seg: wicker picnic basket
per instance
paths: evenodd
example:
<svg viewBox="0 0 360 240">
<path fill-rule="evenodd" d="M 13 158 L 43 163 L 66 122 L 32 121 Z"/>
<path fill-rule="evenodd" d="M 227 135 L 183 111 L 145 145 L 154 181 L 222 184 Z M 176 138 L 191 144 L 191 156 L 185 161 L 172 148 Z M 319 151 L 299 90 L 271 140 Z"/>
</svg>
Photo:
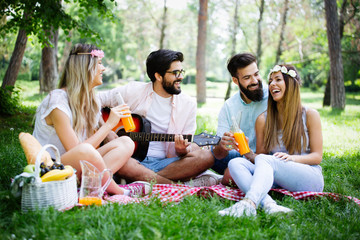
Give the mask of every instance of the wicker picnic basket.
<svg viewBox="0 0 360 240">
<path fill-rule="evenodd" d="M 53 207 L 58 210 L 64 209 L 70 207 L 74 205 L 78 202 L 77 185 L 76 180 L 76 174 L 74 174 L 69 178 L 65 180 L 59 181 L 42 182 L 40 176 L 40 167 L 41 157 L 45 150 L 50 147 L 54 150 L 56 158 L 56 163 L 61 163 L 60 159 L 60 155 L 58 149 L 53 145 L 49 144 L 42 147 L 37 156 L 35 164 L 35 179 L 34 183 L 29 184 L 25 184 L 22 189 L 22 193 L 21 206 L 22 211 L 41 209 L 49 207 Z"/>
</svg>

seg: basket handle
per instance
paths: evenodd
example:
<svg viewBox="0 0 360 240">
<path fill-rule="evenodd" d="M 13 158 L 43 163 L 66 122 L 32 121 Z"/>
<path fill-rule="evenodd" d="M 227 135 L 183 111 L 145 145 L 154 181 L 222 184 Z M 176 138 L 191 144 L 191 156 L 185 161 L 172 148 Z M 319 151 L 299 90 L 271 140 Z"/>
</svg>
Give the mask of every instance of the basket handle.
<svg viewBox="0 0 360 240">
<path fill-rule="evenodd" d="M 59 151 L 56 146 L 55 146 L 51 144 L 47 144 L 43 146 L 37 155 L 35 163 L 35 175 L 36 179 L 40 180 L 40 166 L 42 154 L 46 151 L 46 149 L 50 147 L 54 150 L 55 154 L 55 158 L 57 163 L 61 163 L 60 155 Z"/>
</svg>

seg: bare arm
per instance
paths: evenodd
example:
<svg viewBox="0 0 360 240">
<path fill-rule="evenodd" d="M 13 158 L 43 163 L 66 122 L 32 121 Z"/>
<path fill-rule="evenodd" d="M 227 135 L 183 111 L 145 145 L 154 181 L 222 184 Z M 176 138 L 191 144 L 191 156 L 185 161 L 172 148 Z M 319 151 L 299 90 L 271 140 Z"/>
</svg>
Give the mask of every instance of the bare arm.
<svg viewBox="0 0 360 240">
<path fill-rule="evenodd" d="M 74 147 L 79 144 L 79 141 L 74 130 L 73 129 L 71 124 L 70 119 L 65 113 L 57 108 L 56 108 L 46 117 L 46 121 L 48 125 L 52 125 L 54 127 L 57 134 L 66 151 L 68 151 Z"/>
<path fill-rule="evenodd" d="M 258 117 L 255 124 L 256 140 L 256 153 L 258 154 L 265 153 L 269 153 L 265 150 L 264 141 L 264 135 L 266 118 L 264 113 L 263 113 L 258 116 Z"/>
<path fill-rule="evenodd" d="M 72 126 L 69 117 L 62 111 L 56 108 L 49 115 L 46 119 L 48 125 L 53 125 L 60 140 L 67 152 L 68 151 L 80 143 Z M 122 117 L 124 117 L 123 113 L 131 113 L 128 110 L 123 112 L 121 111 L 129 108 L 125 105 L 119 106 L 112 108 L 110 114 L 109 118 L 106 123 L 103 124 L 96 133 L 83 142 L 89 143 L 97 148 L 100 144 L 110 132 L 112 128 L 114 128 Z"/>
</svg>

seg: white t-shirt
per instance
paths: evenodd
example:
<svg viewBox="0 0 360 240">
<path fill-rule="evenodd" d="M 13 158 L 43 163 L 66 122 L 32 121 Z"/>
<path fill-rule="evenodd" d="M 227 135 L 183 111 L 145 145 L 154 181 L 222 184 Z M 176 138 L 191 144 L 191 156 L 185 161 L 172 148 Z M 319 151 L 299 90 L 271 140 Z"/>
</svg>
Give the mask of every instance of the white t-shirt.
<svg viewBox="0 0 360 240">
<path fill-rule="evenodd" d="M 42 146 L 49 144 L 55 145 L 58 148 L 60 155 L 64 154 L 66 151 L 59 138 L 56 132 L 54 127 L 47 124 L 45 118 L 56 108 L 63 112 L 69 117 L 71 125 L 73 124 L 72 114 L 69 103 L 68 98 L 67 92 L 62 89 L 55 89 L 48 94 L 42 102 L 37 109 L 35 117 L 36 117 L 35 123 L 35 127 L 33 132 L 33 136 L 39 141 Z M 79 141 L 82 142 L 86 139 L 86 132 Z M 52 158 L 56 157 L 50 148 L 50 153 Z M 97 115 L 100 117 L 100 114 Z"/>
<path fill-rule="evenodd" d="M 164 98 L 155 93 L 154 94 L 154 98 L 147 114 L 146 118 L 150 121 L 151 125 L 151 133 L 167 133 L 168 128 L 170 120 L 171 112 L 172 109 L 171 104 L 171 97 L 167 98 Z M 149 143 L 149 147 L 148 151 L 147 156 L 159 158 L 166 158 L 166 146 L 165 142 L 156 142 L 154 141 Z"/>
</svg>

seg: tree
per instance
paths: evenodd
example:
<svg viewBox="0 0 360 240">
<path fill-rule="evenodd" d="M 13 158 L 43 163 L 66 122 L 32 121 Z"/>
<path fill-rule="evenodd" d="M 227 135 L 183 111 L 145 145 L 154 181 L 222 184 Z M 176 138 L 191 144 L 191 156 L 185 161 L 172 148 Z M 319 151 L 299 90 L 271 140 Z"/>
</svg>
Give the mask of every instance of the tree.
<svg viewBox="0 0 360 240">
<path fill-rule="evenodd" d="M 236 36 L 238 32 L 239 28 L 238 9 L 239 4 L 239 0 L 235 0 L 235 5 L 233 21 L 233 28 L 231 32 L 231 45 L 232 49 L 231 52 L 231 56 L 235 55 L 236 51 L 236 46 L 237 40 Z M 225 96 L 225 100 L 226 100 L 230 97 L 232 81 L 232 80 L 231 76 L 228 81 L 227 90 Z"/>
<path fill-rule="evenodd" d="M 330 61 L 330 75 L 331 101 L 331 107 L 334 109 L 339 109 L 343 110 L 345 107 L 345 91 L 343 75 L 343 70 L 341 50 L 340 29 L 339 25 L 336 0 L 325 0 L 325 9 L 326 25 L 328 42 Z"/>
<path fill-rule="evenodd" d="M 167 24 L 166 25 L 167 21 L 166 22 L 167 15 L 167 11 L 166 0 L 164 0 L 164 4 L 162 20 L 161 28 L 160 43 L 159 45 L 160 49 L 163 49 L 164 47 L 165 31 Z"/>
<path fill-rule="evenodd" d="M 162 17 L 159 19 L 155 18 L 151 11 L 151 3 L 149 4 L 147 0 L 142 0 L 143 3 L 146 8 L 146 9 L 150 16 L 153 20 L 154 21 L 156 26 L 160 31 L 159 45 L 159 49 L 163 49 L 164 48 L 164 44 L 165 36 L 166 36 L 165 32 L 167 25 L 167 10 L 168 12 L 167 4 L 167 0 L 163 0 L 164 4 L 163 5 L 163 10 Z"/>
<path fill-rule="evenodd" d="M 79 13 L 74 19 L 71 14 L 66 13 L 59 0 L 22 0 L 20 1 L 6 1 L 0 3 L 0 16 L 4 15 L 12 17 L 0 30 L 0 34 L 3 35 L 9 32 L 13 32 L 18 31 L 18 40 L 15 45 L 13 53 L 8 68 L 3 80 L 2 87 L 10 86 L 14 86 L 18 74 L 25 49 L 28 36 L 32 34 L 36 35 L 41 43 L 45 46 L 50 43 L 51 35 L 51 30 L 62 28 L 66 34 L 72 29 L 77 29 L 82 35 L 87 36 L 93 35 L 95 38 L 99 38 L 98 34 L 89 29 L 84 21 L 85 17 L 93 11 L 93 9 L 97 9 L 99 16 L 106 17 L 110 17 L 108 9 L 103 0 L 74 0 L 74 4 L 79 3 Z M 109 0 L 112 2 L 115 0 Z"/>
<path fill-rule="evenodd" d="M 283 43 L 285 30 L 287 18 L 287 14 L 289 9 L 288 6 L 289 0 L 285 0 L 284 5 L 284 10 L 282 16 L 281 25 L 281 29 L 279 41 L 277 49 L 276 56 L 275 64 L 277 64 L 279 63 L 282 52 L 282 45 Z"/>
<path fill-rule="evenodd" d="M 25 29 L 19 29 L 19 30 L 14 50 L 10 60 L 10 62 L 4 77 L 2 84 L 2 88 L 4 88 L 7 86 L 14 86 L 18 74 L 20 69 L 22 59 L 23 59 L 28 38 L 27 39 L 27 34 Z"/>
<path fill-rule="evenodd" d="M 349 1 L 352 8 L 352 11 L 347 10 L 348 5 L 349 5 L 347 0 L 344 0 L 341 6 L 339 21 L 339 27 L 340 41 L 341 41 L 344 35 L 344 29 L 346 24 L 347 24 L 355 17 L 358 10 L 353 0 Z M 331 102 L 331 86 L 330 73 L 326 84 L 323 102 L 323 106 L 330 106 Z M 352 82 L 354 86 L 354 79 Z"/>
<path fill-rule="evenodd" d="M 198 33 L 197 40 L 196 63 L 196 75 L 197 97 L 197 103 L 206 103 L 206 63 L 205 59 L 206 47 L 207 22 L 207 16 L 208 0 L 199 0 L 200 6 L 198 14 Z"/>
<path fill-rule="evenodd" d="M 261 0 L 259 10 L 258 30 L 257 33 L 257 52 L 256 57 L 257 55 L 257 66 L 260 67 L 262 52 L 262 48 L 261 50 L 262 44 L 262 23 L 264 8 L 264 4 L 265 0 Z"/>
<path fill-rule="evenodd" d="M 49 92 L 55 89 L 56 88 L 56 84 L 58 80 L 58 76 L 57 53 L 58 31 L 59 30 L 51 30 L 49 41 L 42 50 L 41 66 L 40 68 L 41 70 L 39 76 L 40 74 L 40 93 Z"/>
</svg>

